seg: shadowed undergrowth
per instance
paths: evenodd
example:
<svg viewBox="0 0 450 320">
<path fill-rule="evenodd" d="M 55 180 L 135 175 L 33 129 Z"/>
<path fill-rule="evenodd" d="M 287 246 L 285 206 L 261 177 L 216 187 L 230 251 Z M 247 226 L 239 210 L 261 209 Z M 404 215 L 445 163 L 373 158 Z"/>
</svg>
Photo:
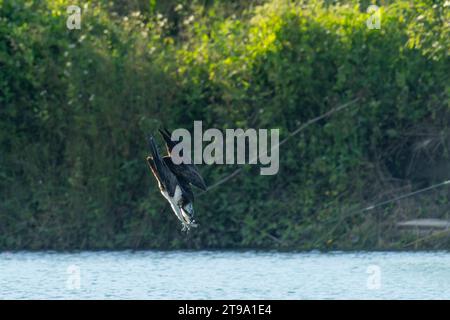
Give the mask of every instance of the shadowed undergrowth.
<svg viewBox="0 0 450 320">
<path fill-rule="evenodd" d="M 429 1 L 396 1 L 383 6 L 381 30 L 369 30 L 366 25 L 365 5 L 351 0 L 339 5 L 325 5 L 318 1 L 299 3 L 279 1 L 240 3 L 131 1 L 126 5 L 111 5 L 104 1 L 91 1 L 82 8 L 82 30 L 66 29 L 66 1 L 0 1 L 0 249 L 229 248 L 332 249 L 360 249 L 449 248 L 449 235 L 433 237 L 416 242 L 416 236 L 397 233 L 395 222 L 410 218 L 432 217 L 448 219 L 449 188 L 440 189 L 362 214 L 347 216 L 348 212 L 449 178 L 449 46 L 448 7 Z M 179 232 L 179 225 L 158 191 L 144 160 L 147 154 L 145 137 L 164 124 L 170 128 L 192 128 L 193 120 L 202 120 L 204 128 L 280 128 L 281 140 L 308 120 L 355 98 L 359 101 L 352 106 L 310 127 L 280 148 L 280 172 L 273 176 L 260 176 L 257 166 L 247 166 L 235 177 L 198 198 L 195 205 L 200 227 L 187 236 Z M 235 166 L 205 165 L 200 168 L 209 185 L 235 171 Z"/>
</svg>

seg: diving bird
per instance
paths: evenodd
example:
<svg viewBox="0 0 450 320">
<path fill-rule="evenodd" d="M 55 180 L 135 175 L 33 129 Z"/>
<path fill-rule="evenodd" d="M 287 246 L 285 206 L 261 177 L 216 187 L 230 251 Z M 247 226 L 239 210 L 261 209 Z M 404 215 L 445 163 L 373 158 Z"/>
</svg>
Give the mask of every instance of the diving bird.
<svg viewBox="0 0 450 320">
<path fill-rule="evenodd" d="M 198 170 L 194 164 L 181 163 L 179 164 L 174 164 L 172 160 L 171 155 L 173 147 L 178 143 L 171 140 L 171 135 L 167 129 L 160 129 L 159 131 L 165 142 L 168 155 L 162 158 L 178 178 L 182 182 L 193 185 L 194 186 L 205 191 L 206 191 L 207 187 L 204 180 L 200 174 Z"/>
<path fill-rule="evenodd" d="M 194 196 L 190 186 L 193 185 L 201 189 L 206 190 L 206 185 L 195 165 L 182 163 L 178 165 L 172 162 L 171 151 L 177 142 L 171 140 L 170 134 L 167 129 L 159 130 L 165 142 L 168 154 L 162 158 L 158 151 L 154 138 L 150 136 L 149 141 L 149 145 L 151 156 L 147 156 L 147 161 L 151 170 L 157 181 L 161 193 L 171 206 L 173 211 L 182 224 L 182 231 L 188 231 L 193 227 L 197 227 L 194 217 L 194 207 L 193 209 Z"/>
</svg>

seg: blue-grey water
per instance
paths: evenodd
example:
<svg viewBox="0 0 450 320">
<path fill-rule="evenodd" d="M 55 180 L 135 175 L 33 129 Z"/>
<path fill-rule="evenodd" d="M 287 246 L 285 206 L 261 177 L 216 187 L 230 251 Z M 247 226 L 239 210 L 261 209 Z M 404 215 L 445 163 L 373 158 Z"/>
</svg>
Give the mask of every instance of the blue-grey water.
<svg viewBox="0 0 450 320">
<path fill-rule="evenodd" d="M 145 251 L 137 252 L 124 251 L 120 252 L 90 252 L 70 253 L 30 252 L 0 253 L 0 299 L 7 299 L 450 299 L 450 252 L 438 252 L 314 253 L 189 251 L 162 252 L 158 251 Z"/>
</svg>

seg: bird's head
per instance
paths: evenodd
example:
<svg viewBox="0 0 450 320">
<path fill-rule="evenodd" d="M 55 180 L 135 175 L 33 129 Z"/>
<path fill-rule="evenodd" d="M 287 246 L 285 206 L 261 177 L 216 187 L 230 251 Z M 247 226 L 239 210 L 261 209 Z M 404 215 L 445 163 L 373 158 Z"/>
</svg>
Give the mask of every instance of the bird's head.
<svg viewBox="0 0 450 320">
<path fill-rule="evenodd" d="M 194 214 L 194 209 L 192 203 L 193 202 L 188 202 L 184 204 L 181 209 L 182 210 L 190 217 L 193 218 Z"/>
</svg>

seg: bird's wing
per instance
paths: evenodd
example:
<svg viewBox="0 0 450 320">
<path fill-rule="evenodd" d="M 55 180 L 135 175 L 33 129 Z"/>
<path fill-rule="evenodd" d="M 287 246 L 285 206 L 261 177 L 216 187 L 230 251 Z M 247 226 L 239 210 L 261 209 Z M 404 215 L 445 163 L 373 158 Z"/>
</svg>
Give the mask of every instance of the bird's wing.
<svg viewBox="0 0 450 320">
<path fill-rule="evenodd" d="M 159 131 L 165 142 L 167 151 L 170 156 L 172 150 L 177 143 L 171 140 L 171 135 L 169 131 L 165 128 L 161 129 L 159 129 Z"/>
<path fill-rule="evenodd" d="M 188 182 L 181 178 L 181 179 L 178 180 L 180 184 L 179 184 L 182 190 L 183 197 L 189 202 L 193 203 L 194 201 L 194 195 L 190 186 Z"/>
<path fill-rule="evenodd" d="M 194 164 L 188 164 L 182 163 L 177 165 L 173 163 L 171 158 L 168 155 L 162 158 L 166 164 L 170 169 L 179 179 L 181 178 L 188 183 L 189 183 L 200 189 L 205 190 L 207 189 L 206 183 L 200 174 L 198 170 Z"/>
<path fill-rule="evenodd" d="M 153 173 L 155 177 L 166 190 L 171 197 L 174 196 L 175 190 L 177 185 L 179 184 L 177 178 L 174 173 L 170 170 L 163 159 L 159 154 L 153 137 L 149 137 L 149 144 L 150 150 L 152 157 L 148 157 L 147 160 Z"/>
</svg>

